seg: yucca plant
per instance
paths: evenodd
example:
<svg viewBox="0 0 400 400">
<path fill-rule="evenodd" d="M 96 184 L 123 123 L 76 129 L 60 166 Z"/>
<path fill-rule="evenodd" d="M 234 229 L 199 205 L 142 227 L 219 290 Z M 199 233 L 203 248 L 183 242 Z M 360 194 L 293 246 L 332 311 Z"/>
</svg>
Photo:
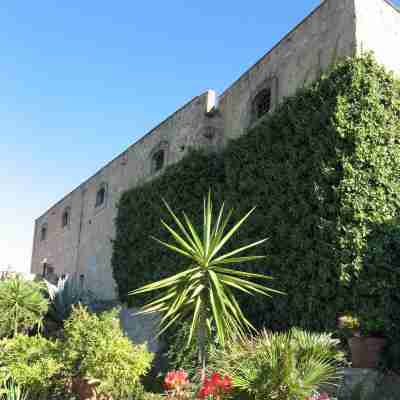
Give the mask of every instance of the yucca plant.
<svg viewBox="0 0 400 400">
<path fill-rule="evenodd" d="M 178 320 L 191 316 L 190 329 L 188 344 L 192 342 L 193 336 L 197 334 L 197 342 L 199 346 L 199 362 L 205 372 L 206 344 L 213 325 L 219 342 L 223 347 L 228 337 L 245 335 L 249 331 L 254 329 L 251 323 L 243 313 L 234 292 L 236 290 L 251 296 L 258 294 L 265 296 L 278 292 L 253 280 L 268 280 L 272 278 L 265 275 L 241 271 L 233 267 L 239 264 L 262 259 L 266 256 L 240 256 L 238 255 L 263 243 L 268 239 L 263 239 L 226 253 L 221 254 L 223 248 L 253 212 L 254 208 L 229 229 L 232 214 L 232 210 L 224 214 L 224 203 L 215 217 L 210 192 L 208 198 L 204 199 L 202 232 L 200 234 L 184 212 L 182 220 L 177 217 L 169 205 L 164 201 L 166 207 L 177 227 L 174 229 L 162 219 L 161 223 L 170 234 L 174 242 L 169 243 L 153 238 L 160 244 L 183 257 L 187 262 L 187 269 L 173 276 L 144 286 L 131 292 L 131 296 L 154 291 L 160 291 L 159 296 L 142 308 L 141 313 L 151 313 L 158 312 L 162 314 L 159 326 L 159 333 L 163 332 Z"/>
<path fill-rule="evenodd" d="M 14 336 L 19 333 L 26 333 L 33 328 L 41 329 L 44 316 L 48 309 L 48 302 L 44 296 L 45 287 L 43 284 L 26 280 L 21 277 L 13 277 L 0 282 L 0 336 L 7 337 Z"/>
</svg>

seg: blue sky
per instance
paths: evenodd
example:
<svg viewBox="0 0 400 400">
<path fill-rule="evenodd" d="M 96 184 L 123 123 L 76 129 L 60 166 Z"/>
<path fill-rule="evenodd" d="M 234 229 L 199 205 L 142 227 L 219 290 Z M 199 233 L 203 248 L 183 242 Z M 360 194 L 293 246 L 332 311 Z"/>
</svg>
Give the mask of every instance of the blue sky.
<svg viewBox="0 0 400 400">
<path fill-rule="evenodd" d="M 220 92 L 238 77 L 320 2 L 319 0 L 234 2 L 226 0 L 180 1 L 83 1 L 40 0 L 35 2 L 3 1 L 0 7 L 1 47 L 0 78 L 0 179 L 3 194 L 0 198 L 0 267 L 10 264 L 19 269 L 29 269 L 31 253 L 34 219 L 113 157 L 192 97 L 210 88 Z"/>
</svg>

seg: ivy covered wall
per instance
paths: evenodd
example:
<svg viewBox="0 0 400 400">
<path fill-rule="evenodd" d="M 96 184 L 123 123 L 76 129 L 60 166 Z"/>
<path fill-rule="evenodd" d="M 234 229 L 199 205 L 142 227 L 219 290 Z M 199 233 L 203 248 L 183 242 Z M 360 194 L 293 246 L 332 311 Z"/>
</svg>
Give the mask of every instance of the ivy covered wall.
<svg viewBox="0 0 400 400">
<path fill-rule="evenodd" d="M 178 213 L 184 210 L 195 220 L 200 220 L 203 195 L 211 188 L 217 203 L 224 200 L 235 209 L 236 218 L 241 216 L 253 206 L 257 206 L 257 210 L 235 239 L 238 245 L 265 237 L 269 238 L 261 252 L 267 255 L 267 260 L 243 267 L 273 275 L 275 287 L 285 291 L 288 295 L 274 297 L 271 301 L 255 298 L 242 298 L 244 307 L 254 323 L 277 329 L 297 325 L 312 329 L 333 329 L 338 311 L 357 309 L 370 310 L 378 305 L 389 321 L 395 321 L 391 308 L 383 310 L 381 298 L 388 283 L 392 289 L 399 283 L 397 270 L 379 269 L 388 260 L 372 262 L 375 256 L 376 231 L 383 232 L 386 225 L 392 226 L 400 208 L 400 83 L 375 62 L 371 55 L 347 60 L 335 66 L 329 74 L 281 103 L 273 113 L 263 118 L 243 136 L 231 142 L 221 155 L 192 153 L 181 162 L 171 167 L 158 179 L 127 192 L 121 198 L 116 225 L 117 230 L 112 261 L 114 275 L 121 300 L 140 306 L 147 297 L 130 298 L 126 295 L 130 290 L 185 268 L 184 260 L 178 259 L 152 240 L 151 235 L 165 240 L 168 236 L 161 227 L 160 218 L 168 218 L 160 200 L 163 196 Z M 393 307 L 400 310 L 400 301 L 392 295 Z"/>
</svg>

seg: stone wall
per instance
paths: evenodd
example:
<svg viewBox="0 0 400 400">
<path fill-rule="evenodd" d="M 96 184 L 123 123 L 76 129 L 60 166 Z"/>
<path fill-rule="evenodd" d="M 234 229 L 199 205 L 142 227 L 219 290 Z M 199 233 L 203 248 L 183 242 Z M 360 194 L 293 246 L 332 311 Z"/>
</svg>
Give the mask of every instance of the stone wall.
<svg viewBox="0 0 400 400">
<path fill-rule="evenodd" d="M 225 91 L 217 100 L 214 91 L 209 91 L 193 99 L 134 144 L 36 220 L 31 271 L 38 274 L 43 273 L 43 261 L 54 269 L 55 275 L 76 274 L 85 280 L 87 286 L 105 300 L 115 298 L 115 287 L 111 271 L 112 239 L 114 235 L 114 221 L 117 211 L 117 202 L 122 192 L 160 175 L 166 166 L 179 161 L 191 147 L 208 149 L 216 152 L 231 139 L 243 135 L 256 120 L 254 105 L 256 97 L 264 89 L 270 92 L 270 112 L 285 97 L 293 94 L 298 89 L 314 80 L 340 58 L 356 54 L 356 35 L 362 46 L 374 49 L 382 62 L 400 71 L 399 53 L 394 51 L 400 27 L 397 12 L 383 0 L 326 0 L 287 35 L 269 52 Z M 369 32 L 367 28 L 370 23 L 377 24 L 381 42 L 387 37 L 387 49 L 381 49 L 377 40 Z M 164 155 L 164 164 L 160 171 L 155 170 L 154 161 L 161 150 Z M 96 207 L 96 198 L 101 187 L 106 193 L 104 204 Z M 63 212 L 70 210 L 69 223 L 62 227 Z M 46 239 L 41 238 L 43 226 L 47 228 Z M 379 14 L 374 17 L 369 16 L 374 10 Z M 356 19 L 360 25 L 356 30 Z"/>
<path fill-rule="evenodd" d="M 122 192 L 133 186 L 158 176 L 167 165 L 179 161 L 191 147 L 206 146 L 217 149 L 219 145 L 219 136 L 206 137 L 205 132 L 209 132 L 209 111 L 214 107 L 215 97 L 214 93 L 210 91 L 195 98 L 171 116 L 116 158 L 36 220 L 31 272 L 38 274 L 43 274 L 43 261 L 59 275 L 66 274 L 76 274 L 84 279 L 88 287 L 105 300 L 116 298 L 110 263 L 112 251 L 111 239 L 114 235 L 114 221 L 117 211 L 117 202 Z M 165 163 L 161 171 L 154 171 L 152 165 L 152 154 L 161 149 L 165 150 Z M 103 187 L 107 188 L 104 204 L 96 208 L 96 193 Z M 66 209 L 70 210 L 69 224 L 63 227 L 62 216 Z M 46 239 L 42 240 L 41 231 L 45 225 L 47 229 Z"/>
<path fill-rule="evenodd" d="M 383 374 L 377 370 L 369 369 L 345 368 L 343 371 L 343 377 L 334 396 L 339 400 L 396 400 L 400 399 L 400 377 L 393 373 Z"/>
<path fill-rule="evenodd" d="M 355 20 L 354 0 L 326 0 L 286 36 L 270 51 L 223 93 L 219 100 L 219 107 L 224 123 L 224 131 L 225 141 L 242 135 L 254 121 L 252 110 L 252 102 L 259 91 L 265 87 L 270 87 L 272 94 L 272 108 L 284 98 L 294 94 L 296 90 L 318 78 L 320 74 L 341 58 L 355 54 Z"/>
<path fill-rule="evenodd" d="M 356 16 L 356 35 L 359 52 L 373 51 L 377 60 L 391 70 L 400 73 L 400 10 L 396 8 L 393 4 L 385 0 L 355 0 Z"/>
</svg>

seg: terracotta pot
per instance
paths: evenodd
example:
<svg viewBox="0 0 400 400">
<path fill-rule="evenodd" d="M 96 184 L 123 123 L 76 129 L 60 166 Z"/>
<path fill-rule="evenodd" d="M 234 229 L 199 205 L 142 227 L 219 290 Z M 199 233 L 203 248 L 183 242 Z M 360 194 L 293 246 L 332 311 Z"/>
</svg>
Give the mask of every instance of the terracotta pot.
<svg viewBox="0 0 400 400">
<path fill-rule="evenodd" d="M 348 341 L 351 353 L 352 367 L 355 368 L 377 368 L 379 361 L 381 353 L 385 345 L 386 341 L 384 338 L 366 337 L 351 337 Z"/>
<path fill-rule="evenodd" d="M 97 393 L 96 389 L 98 382 L 84 378 L 76 377 L 72 379 L 72 384 L 71 386 L 72 392 L 78 396 L 80 400 L 112 400 L 112 397 Z"/>
</svg>

